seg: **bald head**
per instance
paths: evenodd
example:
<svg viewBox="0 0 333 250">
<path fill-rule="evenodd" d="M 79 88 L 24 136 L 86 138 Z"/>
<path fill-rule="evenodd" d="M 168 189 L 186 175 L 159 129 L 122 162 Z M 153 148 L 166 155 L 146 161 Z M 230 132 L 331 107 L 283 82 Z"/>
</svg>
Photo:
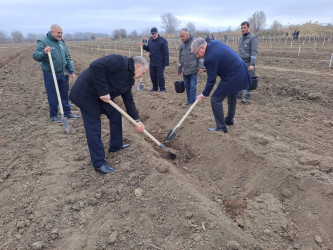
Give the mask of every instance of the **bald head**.
<svg viewBox="0 0 333 250">
<path fill-rule="evenodd" d="M 63 33 L 62 29 L 59 25 L 55 24 L 53 24 L 50 28 L 50 32 L 53 37 L 59 41 L 62 39 L 62 35 Z"/>
<path fill-rule="evenodd" d="M 184 29 L 181 29 L 180 34 L 180 38 L 182 42 L 185 42 L 190 36 L 190 35 L 187 29 L 186 28 L 182 28 Z"/>
</svg>

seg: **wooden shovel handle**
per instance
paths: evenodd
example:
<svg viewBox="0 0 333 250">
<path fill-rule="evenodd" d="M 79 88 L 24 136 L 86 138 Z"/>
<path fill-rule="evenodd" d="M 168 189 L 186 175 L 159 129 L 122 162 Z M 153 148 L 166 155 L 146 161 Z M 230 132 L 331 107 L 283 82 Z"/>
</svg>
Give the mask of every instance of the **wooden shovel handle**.
<svg viewBox="0 0 333 250">
<path fill-rule="evenodd" d="M 139 123 L 137 122 L 124 111 L 116 104 L 111 100 L 108 103 L 121 113 L 124 117 L 128 119 L 134 126 L 139 127 L 140 127 Z M 162 144 L 156 139 L 150 133 L 144 129 L 144 134 L 145 134 L 153 141 L 159 146 L 161 147 Z"/>
<path fill-rule="evenodd" d="M 186 118 L 196 105 L 198 101 L 197 99 L 191 106 L 190 108 L 183 117 L 180 121 L 176 126 L 176 128 L 179 128 L 183 122 Z"/>
</svg>

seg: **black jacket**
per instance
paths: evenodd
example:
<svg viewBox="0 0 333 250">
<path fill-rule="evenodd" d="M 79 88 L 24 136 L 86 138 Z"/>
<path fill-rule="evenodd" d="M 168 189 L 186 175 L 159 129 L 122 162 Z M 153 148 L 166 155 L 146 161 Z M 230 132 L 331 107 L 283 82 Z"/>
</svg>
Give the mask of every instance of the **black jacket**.
<svg viewBox="0 0 333 250">
<path fill-rule="evenodd" d="M 112 100 L 113 99 L 121 95 L 125 105 L 127 113 L 135 120 L 139 119 L 139 115 L 134 102 L 131 90 L 135 80 L 133 79 L 134 73 L 134 62 L 132 58 L 129 58 L 116 54 L 103 57 L 92 62 L 88 68 L 82 72 L 75 82 L 71 90 L 69 97 L 70 100 L 83 111 L 92 117 L 97 118 L 102 114 L 110 111 L 111 105 L 100 100 L 100 96 L 110 94 Z"/>
<path fill-rule="evenodd" d="M 153 66 L 169 66 L 169 54 L 168 43 L 166 39 L 159 35 L 158 36 L 155 40 L 151 37 L 149 40 L 147 45 L 143 45 L 143 49 L 151 53 L 149 55 L 150 59 L 150 65 Z"/>
</svg>

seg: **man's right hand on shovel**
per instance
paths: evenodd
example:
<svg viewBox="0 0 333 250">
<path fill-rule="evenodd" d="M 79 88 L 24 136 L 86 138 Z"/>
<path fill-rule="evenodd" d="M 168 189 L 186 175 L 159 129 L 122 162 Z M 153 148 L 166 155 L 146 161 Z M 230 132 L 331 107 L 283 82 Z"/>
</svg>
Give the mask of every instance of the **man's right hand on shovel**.
<svg viewBox="0 0 333 250">
<path fill-rule="evenodd" d="M 201 93 L 200 96 L 199 94 L 196 98 L 197 101 L 198 99 L 198 105 L 201 101 L 202 103 L 202 101 L 204 97 Z"/>
<path fill-rule="evenodd" d="M 145 128 L 142 122 L 141 121 L 137 121 L 137 123 L 141 126 L 137 127 L 136 126 L 136 130 L 141 133 L 143 132 Z"/>
<path fill-rule="evenodd" d="M 45 54 L 48 54 L 51 50 L 52 48 L 48 46 L 47 45 L 44 49 Z"/>
<path fill-rule="evenodd" d="M 100 99 L 104 102 L 109 103 L 109 102 L 111 99 L 110 100 L 110 96 L 108 93 L 107 95 L 101 96 L 100 95 Z"/>
</svg>

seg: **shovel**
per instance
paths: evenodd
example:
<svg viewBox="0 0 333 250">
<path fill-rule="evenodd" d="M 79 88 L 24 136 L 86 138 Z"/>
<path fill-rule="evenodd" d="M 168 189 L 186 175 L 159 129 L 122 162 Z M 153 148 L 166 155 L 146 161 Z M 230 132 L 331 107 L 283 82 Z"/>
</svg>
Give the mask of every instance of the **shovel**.
<svg viewBox="0 0 333 250">
<path fill-rule="evenodd" d="M 124 117 L 128 119 L 131 123 L 137 127 L 141 126 L 131 117 L 116 104 L 111 100 L 108 103 L 121 113 Z M 156 139 L 147 131 L 146 132 L 145 128 L 143 132 L 155 143 L 166 152 L 168 152 L 169 153 L 171 158 L 175 160 L 176 154 L 171 152 L 162 144 Z"/>
<path fill-rule="evenodd" d="M 58 100 L 59 107 L 60 109 L 62 120 L 62 122 L 64 126 L 66 131 L 68 132 L 70 129 L 70 127 L 67 119 L 64 115 L 63 107 L 62 104 L 59 90 L 56 76 L 52 59 L 51 52 L 52 51 L 49 51 L 48 56 L 51 68 L 54 81 L 56 91 Z"/>
<path fill-rule="evenodd" d="M 172 143 L 176 136 L 177 136 L 176 132 L 181 125 L 192 110 L 196 105 L 198 101 L 197 99 L 191 106 L 189 109 L 180 121 L 176 126 L 174 129 L 170 130 L 170 131 L 167 136 L 165 140 L 165 142 L 167 142 Z"/>
<path fill-rule="evenodd" d="M 140 78 L 140 82 L 137 86 L 137 90 L 140 91 L 144 91 L 144 84 L 142 82 L 142 78 Z M 142 46 L 140 46 L 141 48 L 141 57 L 143 54 L 143 50 Z"/>
</svg>

